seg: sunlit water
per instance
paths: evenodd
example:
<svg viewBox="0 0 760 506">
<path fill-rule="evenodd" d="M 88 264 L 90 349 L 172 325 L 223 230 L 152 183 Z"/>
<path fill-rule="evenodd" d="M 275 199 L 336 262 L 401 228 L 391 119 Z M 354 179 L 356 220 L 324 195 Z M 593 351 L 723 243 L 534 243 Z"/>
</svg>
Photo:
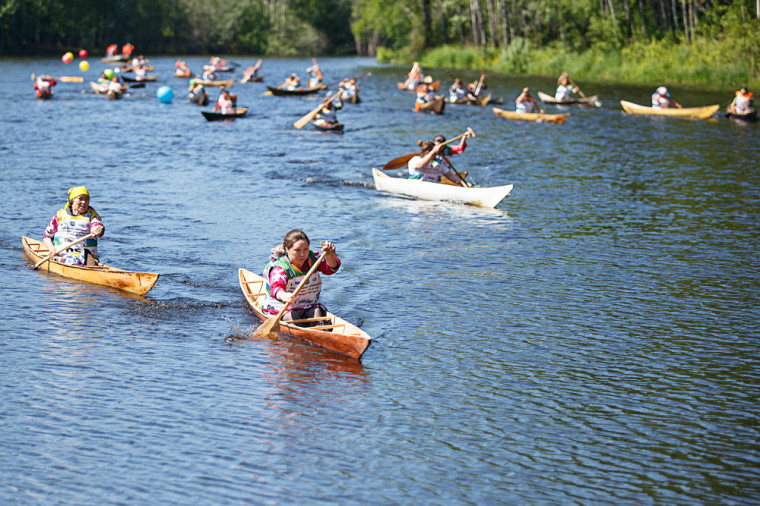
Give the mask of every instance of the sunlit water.
<svg viewBox="0 0 760 506">
<path fill-rule="evenodd" d="M 318 98 L 265 97 L 266 88 L 311 64 L 308 59 L 264 61 L 265 83 L 233 86 L 240 106 L 251 107 L 246 119 L 209 124 L 185 97 L 186 81 L 172 77 L 173 58 L 153 58 L 160 80 L 115 103 L 83 91 L 104 67 L 94 60 L 83 84 L 59 83 L 53 101 L 35 101 L 29 74 L 81 75 L 58 60 L 0 62 L 4 103 L 0 117 L 0 174 L 5 217 L 0 223 L 2 294 L 0 356 L 0 497 L 3 503 L 129 504 L 312 503 L 372 504 L 699 503 L 752 504 L 759 496 L 758 366 L 760 176 L 758 168 L 760 129 L 718 117 L 701 121 L 626 116 L 618 100 L 646 103 L 650 89 L 580 83 L 586 92 L 600 94 L 602 109 L 574 110 L 564 125 L 525 124 L 496 119 L 489 108 L 450 106 L 441 117 L 411 113 L 413 96 L 394 87 L 408 69 L 378 65 L 369 59 L 320 59 L 327 81 L 373 72 L 360 82 L 362 103 L 339 111 L 345 135 L 294 129 L 291 124 L 316 106 Z M 344 264 L 339 274 L 324 280 L 323 300 L 330 309 L 370 333 L 374 342 L 360 362 L 294 340 L 230 340 L 258 326 L 236 283 L 239 266 L 260 273 L 271 249 L 291 228 L 302 228 L 315 241 L 332 239 Z M 85 184 L 108 229 L 99 249 L 107 264 L 162 274 L 154 289 L 142 298 L 33 271 L 21 255 L 20 236 L 40 238 L 51 215 L 63 205 L 67 187 Z M 372 184 L 371 168 L 416 148 L 416 140 L 461 133 L 469 125 L 477 133 L 466 153 L 452 161 L 481 185 L 515 184 L 512 194 L 494 210 L 412 200 L 379 193 Z M 551 93 L 553 80 L 489 76 L 489 92 L 506 97 L 505 109 L 524 85 Z M 671 89 L 685 107 L 728 102 L 730 94 Z M 162 83 L 174 88 L 174 102 L 161 105 L 154 94 Z M 196 71 L 206 59 L 188 59 Z"/>
</svg>

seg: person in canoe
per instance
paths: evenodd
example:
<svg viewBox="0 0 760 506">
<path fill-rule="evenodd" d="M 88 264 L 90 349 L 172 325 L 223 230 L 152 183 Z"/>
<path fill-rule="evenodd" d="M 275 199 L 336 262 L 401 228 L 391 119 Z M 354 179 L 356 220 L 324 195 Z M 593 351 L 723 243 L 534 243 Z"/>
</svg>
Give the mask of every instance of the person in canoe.
<svg viewBox="0 0 760 506">
<path fill-rule="evenodd" d="M 407 77 L 404 83 L 399 83 L 399 88 L 405 90 L 412 91 L 416 90 L 423 81 L 425 77 L 422 70 L 421 66 L 418 62 L 414 62 L 412 67 L 410 71 L 407 75 Z"/>
<path fill-rule="evenodd" d="M 147 73 L 146 66 L 142 65 L 139 65 L 132 68 L 135 75 L 135 79 L 138 81 L 143 81 L 147 78 Z"/>
<path fill-rule="evenodd" d="M 357 103 L 358 95 L 359 90 L 356 78 L 352 77 L 352 78 L 345 79 L 339 83 L 339 90 L 341 94 L 341 99 L 353 103 Z"/>
<path fill-rule="evenodd" d="M 467 101 L 472 102 L 477 101 L 480 97 L 483 91 L 487 87 L 482 79 L 474 82 L 467 84 L 467 93 L 466 97 Z"/>
<path fill-rule="evenodd" d="M 203 84 L 199 82 L 194 79 L 189 80 L 188 97 L 190 101 L 199 105 L 206 105 L 208 102 L 208 92 Z"/>
<path fill-rule="evenodd" d="M 235 113 L 235 107 L 231 96 L 228 90 L 224 89 L 221 95 L 218 99 L 214 108 L 213 113 L 218 111 L 222 114 L 231 114 Z"/>
<path fill-rule="evenodd" d="M 337 119 L 337 110 L 342 109 L 343 105 L 342 98 L 340 97 L 330 100 L 333 96 L 331 92 L 328 92 L 324 100 L 326 104 L 312 121 L 315 126 L 328 129 L 331 128 L 336 127 L 340 124 Z"/>
<path fill-rule="evenodd" d="M 435 99 L 435 91 L 432 82 L 432 77 L 426 76 L 421 84 L 417 87 L 416 92 L 415 106 L 414 108 L 415 112 L 419 112 L 424 104 L 431 102 Z"/>
<path fill-rule="evenodd" d="M 515 101 L 516 107 L 516 112 L 525 113 L 533 113 L 537 111 L 540 113 L 545 113 L 538 104 L 534 97 L 531 96 L 530 92 L 528 87 L 525 87 Z"/>
<path fill-rule="evenodd" d="M 295 91 L 300 89 L 300 79 L 294 72 L 288 76 L 283 84 L 277 88 L 289 91 Z"/>
<path fill-rule="evenodd" d="M 226 67 L 227 63 L 226 61 L 219 58 L 219 57 L 214 56 L 210 58 L 209 66 L 213 67 L 214 70 L 218 70 L 223 68 Z"/>
<path fill-rule="evenodd" d="M 455 81 L 449 89 L 449 95 L 448 99 L 450 103 L 463 103 L 467 101 L 467 92 L 460 78 L 455 78 Z"/>
<path fill-rule="evenodd" d="M 287 321 L 317 318 L 327 315 L 327 310 L 319 301 L 321 289 L 321 274 L 331 275 L 338 271 L 341 263 L 336 254 L 335 244 L 327 240 L 319 253 L 311 252 L 309 239 L 303 231 L 295 228 L 286 234 L 281 245 L 273 248 L 269 263 L 264 267 L 263 276 L 266 281 L 266 290 L 267 296 L 262 306 L 262 312 L 271 316 L 276 316 L 287 301 L 292 300 L 292 294 L 303 279 L 306 273 L 320 256 L 324 255 L 324 259 L 293 301 L 281 319 Z M 318 322 L 304 322 L 297 325 L 306 327 L 318 324 Z"/>
<path fill-rule="evenodd" d="M 459 143 L 460 144 L 454 145 L 446 144 L 446 137 L 440 134 L 434 137 L 433 142 L 436 145 L 443 144 L 445 145 L 443 149 L 440 154 L 443 156 L 448 157 L 457 154 L 462 154 L 468 145 L 469 144 L 465 141 L 472 136 L 471 135 L 470 130 L 464 134 Z"/>
<path fill-rule="evenodd" d="M 470 186 L 469 184 L 462 180 L 449 166 L 442 164 L 438 160 L 446 147 L 445 143 L 438 144 L 428 141 L 418 141 L 421 150 L 420 154 L 413 157 L 408 161 L 409 178 L 429 182 L 441 183 L 441 176 L 445 176 L 452 181 Z"/>
<path fill-rule="evenodd" d="M 305 72 L 309 75 L 309 79 L 307 84 L 309 89 L 320 87 L 323 83 L 322 81 L 324 76 L 319 67 L 315 59 L 312 59 L 313 65 L 307 68 Z"/>
<path fill-rule="evenodd" d="M 651 96 L 651 103 L 653 109 L 665 109 L 671 106 L 678 108 L 682 108 L 683 107 L 672 99 L 666 87 L 661 85 Z"/>
<path fill-rule="evenodd" d="M 746 87 L 742 87 L 741 90 L 735 92 L 735 96 L 732 102 L 727 109 L 729 113 L 741 115 L 747 114 L 753 111 L 753 93 L 748 91 Z"/>
<path fill-rule="evenodd" d="M 179 77 L 188 78 L 192 75 L 191 69 L 189 67 L 186 62 L 179 58 L 175 64 L 175 76 Z"/>
<path fill-rule="evenodd" d="M 135 46 L 130 43 L 127 43 L 122 46 L 122 54 L 127 57 L 131 57 L 132 54 L 135 48 Z"/>
<path fill-rule="evenodd" d="M 74 241 L 92 233 L 97 237 L 102 237 L 105 231 L 104 226 L 98 213 L 89 206 L 90 194 L 85 186 L 69 188 L 66 206 L 58 211 L 53 217 L 47 227 L 43 236 L 43 242 L 51 255 L 55 253 L 56 248 Z M 58 254 L 58 262 L 68 265 L 93 266 L 98 264 L 97 245 L 97 238 L 90 238 Z"/>
<path fill-rule="evenodd" d="M 259 59 L 255 65 L 250 66 L 246 68 L 243 75 L 242 82 L 247 82 L 256 77 L 257 77 L 258 71 L 261 69 L 263 61 L 262 59 Z"/>
<path fill-rule="evenodd" d="M 204 71 L 202 75 L 202 80 L 205 81 L 217 81 L 218 79 L 217 75 L 215 73 L 213 68 L 208 66 L 204 68 Z"/>
<path fill-rule="evenodd" d="M 35 77 L 35 83 L 33 88 L 36 90 L 36 97 L 41 98 L 48 98 L 53 94 L 52 87 L 56 86 L 57 82 L 49 75 L 39 75 Z"/>
<path fill-rule="evenodd" d="M 118 46 L 115 44 L 110 44 L 106 49 L 105 56 L 110 57 L 115 56 L 118 50 Z"/>
<path fill-rule="evenodd" d="M 126 93 L 127 87 L 120 82 L 118 77 L 114 76 L 109 82 L 106 90 L 106 94 L 109 95 L 109 98 L 120 98 L 125 91 Z"/>
<path fill-rule="evenodd" d="M 555 100 L 567 100 L 572 98 L 572 94 L 576 94 L 579 92 L 579 88 L 578 88 L 571 83 L 569 76 L 567 72 L 563 72 L 558 79 L 557 84 L 557 88 L 555 92 Z"/>
</svg>

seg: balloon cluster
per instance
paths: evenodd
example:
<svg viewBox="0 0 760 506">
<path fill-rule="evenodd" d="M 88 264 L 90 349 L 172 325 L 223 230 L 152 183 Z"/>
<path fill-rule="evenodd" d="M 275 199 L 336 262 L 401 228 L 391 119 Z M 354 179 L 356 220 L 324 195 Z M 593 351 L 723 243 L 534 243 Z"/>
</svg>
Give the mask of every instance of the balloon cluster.
<svg viewBox="0 0 760 506">
<path fill-rule="evenodd" d="M 78 53 L 79 57 L 83 60 L 79 62 L 79 67 L 81 71 L 87 71 L 90 66 L 87 60 L 83 59 L 88 56 L 87 50 L 81 49 Z M 68 64 L 72 62 L 74 58 L 74 54 L 71 52 L 67 52 L 60 58 L 64 64 Z"/>
</svg>

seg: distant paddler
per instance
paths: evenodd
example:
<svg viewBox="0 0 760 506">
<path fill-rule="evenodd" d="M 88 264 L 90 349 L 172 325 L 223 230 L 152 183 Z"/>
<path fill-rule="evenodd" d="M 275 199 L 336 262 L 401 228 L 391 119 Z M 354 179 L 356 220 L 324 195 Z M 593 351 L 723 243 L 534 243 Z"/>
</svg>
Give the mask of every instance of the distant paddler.
<svg viewBox="0 0 760 506">
<path fill-rule="evenodd" d="M 189 80 L 188 95 L 188 99 L 192 102 L 202 106 L 206 105 L 208 102 L 208 93 L 204 85 L 200 82 L 194 79 Z"/>
<path fill-rule="evenodd" d="M 190 68 L 185 61 L 179 58 L 175 64 L 175 77 L 187 78 L 191 77 L 192 73 Z"/>
<path fill-rule="evenodd" d="M 235 114 L 235 108 L 234 103 L 230 94 L 228 90 L 224 89 L 221 95 L 218 99 L 215 105 L 213 112 L 217 112 L 218 111 L 222 114 Z"/>
<path fill-rule="evenodd" d="M 481 96 L 483 90 L 487 88 L 485 81 L 485 74 L 481 74 L 480 78 L 476 81 L 467 84 L 467 101 L 472 102 L 476 102 Z"/>
<path fill-rule="evenodd" d="M 36 90 L 36 97 L 40 98 L 45 99 L 52 97 L 53 93 L 52 87 L 56 86 L 57 82 L 49 75 L 40 75 L 36 76 L 33 76 L 35 83 L 33 88 Z"/>
<path fill-rule="evenodd" d="M 202 75 L 202 80 L 205 81 L 216 81 L 219 79 L 218 78 L 213 68 L 209 66 L 206 66 Z"/>
<path fill-rule="evenodd" d="M 116 99 L 120 98 L 127 89 L 126 85 L 122 84 L 117 76 L 113 76 L 113 78 L 109 81 L 107 86 L 106 93 L 109 99 Z"/>
<path fill-rule="evenodd" d="M 671 106 L 678 108 L 683 108 L 680 104 L 676 102 L 672 99 L 668 90 L 665 86 L 661 86 L 651 95 L 651 103 L 653 109 L 665 109 Z"/>
<path fill-rule="evenodd" d="M 266 297 L 261 311 L 271 317 L 276 317 L 284 307 L 285 311 L 281 317 L 282 321 L 298 320 L 297 326 L 310 327 L 320 324 L 315 319 L 326 316 L 328 311 L 319 301 L 322 285 L 321 274 L 331 275 L 337 272 L 341 264 L 336 254 L 336 247 L 331 241 L 324 241 L 321 251 L 317 253 L 310 250 L 310 241 L 306 234 L 297 228 L 286 234 L 281 245 L 272 249 L 269 263 L 264 268 L 263 276 L 266 281 Z M 314 267 L 315 263 L 319 264 L 294 299 L 293 294 L 309 272 Z"/>
<path fill-rule="evenodd" d="M 337 121 L 337 110 L 342 109 L 343 103 L 341 99 L 340 92 L 337 92 L 337 96 L 335 96 L 330 92 L 328 92 L 324 100 L 322 109 L 317 113 L 312 122 L 315 127 L 323 129 L 334 129 L 340 127 L 342 128 L 342 124 Z"/>
<path fill-rule="evenodd" d="M 753 104 L 753 93 L 748 91 L 747 87 L 742 87 L 740 90 L 735 92 L 735 96 L 731 103 L 726 110 L 730 113 L 740 115 L 745 115 L 754 111 Z"/>
<path fill-rule="evenodd" d="M 543 114 L 544 112 L 538 104 L 534 97 L 531 96 L 529 88 L 525 87 L 520 95 L 516 98 L 515 102 L 516 108 L 516 112 L 525 113 L 532 113 L 536 111 Z"/>
<path fill-rule="evenodd" d="M 245 70 L 241 82 L 245 83 L 257 77 L 258 71 L 262 68 L 263 60 L 259 59 L 255 65 L 248 66 Z"/>
<path fill-rule="evenodd" d="M 294 91 L 300 90 L 304 89 L 300 87 L 300 79 L 295 73 L 291 73 L 286 79 L 282 85 L 278 86 L 278 89 L 289 91 Z"/>
<path fill-rule="evenodd" d="M 63 264 L 81 266 L 94 266 L 98 264 L 97 246 L 98 244 L 97 237 L 102 237 L 105 230 L 99 214 L 89 206 L 90 195 L 86 187 L 78 186 L 69 189 L 66 205 L 55 214 L 48 225 L 43 236 L 43 241 L 51 256 L 56 257 L 56 248 L 66 244 L 72 243 L 91 234 L 92 237 L 65 250 L 57 253 L 57 261 Z"/>
<path fill-rule="evenodd" d="M 568 100 L 572 98 L 572 94 L 576 94 L 580 92 L 582 97 L 583 95 L 579 88 L 571 81 L 567 72 L 563 72 L 558 79 L 557 84 L 557 88 L 555 92 L 555 99 L 561 101 Z"/>
<path fill-rule="evenodd" d="M 312 58 L 313 65 L 307 68 L 305 72 L 309 75 L 309 79 L 307 84 L 309 89 L 319 88 L 324 87 L 323 80 L 324 76 L 320 69 L 318 63 L 317 65 L 316 59 Z"/>
<path fill-rule="evenodd" d="M 339 84 L 339 88 L 341 95 L 341 99 L 353 104 L 359 103 L 358 91 L 359 93 L 359 89 L 356 77 L 352 77 L 347 79 L 342 80 Z"/>
<path fill-rule="evenodd" d="M 412 67 L 410 71 L 407 75 L 406 80 L 402 83 L 398 83 L 398 87 L 402 90 L 415 91 L 423 81 L 425 77 L 419 62 L 414 62 Z"/>
<path fill-rule="evenodd" d="M 431 102 L 436 99 L 434 86 L 432 84 L 432 77 L 426 75 L 422 83 L 417 87 L 416 92 L 415 106 L 414 107 L 415 112 L 419 112 L 423 105 Z"/>
</svg>

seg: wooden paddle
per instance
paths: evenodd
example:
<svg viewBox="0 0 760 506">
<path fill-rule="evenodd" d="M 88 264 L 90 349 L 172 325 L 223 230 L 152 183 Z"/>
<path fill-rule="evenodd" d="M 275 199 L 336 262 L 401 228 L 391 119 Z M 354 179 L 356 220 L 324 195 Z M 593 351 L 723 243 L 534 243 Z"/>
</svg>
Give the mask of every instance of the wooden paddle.
<svg viewBox="0 0 760 506">
<path fill-rule="evenodd" d="M 574 83 L 572 79 L 568 77 L 568 82 L 576 88 L 580 94 L 583 99 L 587 98 L 583 91 Z"/>
<path fill-rule="evenodd" d="M 300 129 L 308 123 L 311 122 L 314 117 L 321 112 L 323 108 L 327 106 L 327 104 L 332 103 L 334 100 L 342 95 L 342 93 L 337 93 L 328 100 L 322 102 L 317 108 L 313 110 L 303 117 L 296 121 L 293 125 L 296 129 Z"/>
<path fill-rule="evenodd" d="M 401 168 L 407 165 L 409 161 L 415 156 L 419 156 L 420 152 L 416 152 L 400 156 L 390 161 L 383 166 L 381 170 L 393 170 Z M 475 132 L 469 127 L 467 127 L 467 132 L 451 139 L 447 140 L 446 143 L 450 143 L 460 139 L 470 132 L 471 137 L 475 137 Z"/>
<path fill-rule="evenodd" d="M 62 82 L 77 83 L 79 83 L 83 82 L 83 76 L 62 76 L 58 77 L 53 77 L 52 79 Z M 37 76 L 33 73 L 31 76 L 31 80 L 35 80 Z"/>
<path fill-rule="evenodd" d="M 91 233 L 77 240 L 64 245 L 60 247 L 55 249 L 55 253 L 50 255 L 36 263 L 33 267 L 33 270 L 36 270 L 39 266 L 48 261 L 49 261 L 61 252 L 64 251 L 72 246 L 80 243 L 88 239 L 96 237 L 94 233 Z"/>
<path fill-rule="evenodd" d="M 277 315 L 273 318 L 269 318 L 260 326 L 256 330 L 253 334 L 253 337 L 267 337 L 271 339 L 276 338 L 279 332 L 279 322 L 284 314 L 308 280 L 316 271 L 320 263 L 327 255 L 323 252 L 306 274 L 303 279 L 292 293 L 292 297 L 284 305 Z M 321 242 L 321 246 L 325 246 L 325 242 Z"/>
<path fill-rule="evenodd" d="M 481 76 L 475 91 L 475 94 L 473 94 L 477 97 L 483 84 L 486 75 L 485 73 L 481 73 Z"/>
</svg>

